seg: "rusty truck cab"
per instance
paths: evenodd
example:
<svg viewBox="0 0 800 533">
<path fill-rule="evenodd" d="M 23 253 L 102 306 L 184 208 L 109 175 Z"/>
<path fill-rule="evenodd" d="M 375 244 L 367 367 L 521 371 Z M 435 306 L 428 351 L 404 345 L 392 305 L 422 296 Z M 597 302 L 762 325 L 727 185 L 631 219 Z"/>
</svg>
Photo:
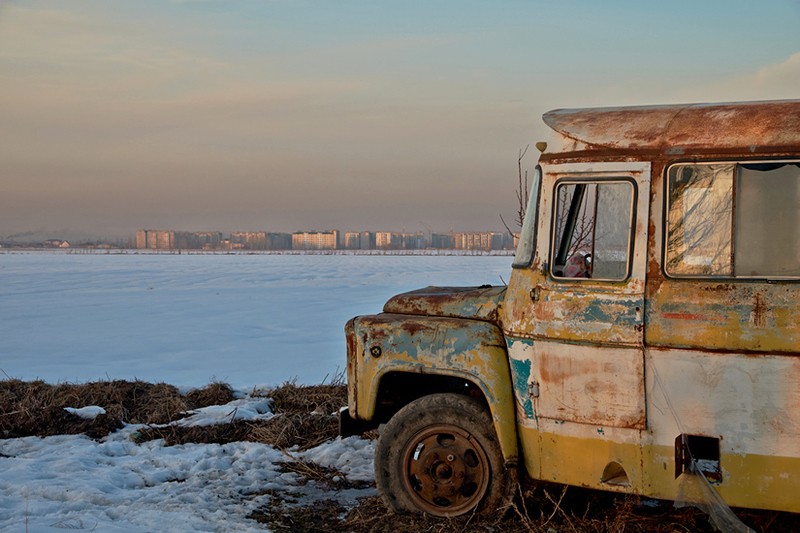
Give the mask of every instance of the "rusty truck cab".
<svg viewBox="0 0 800 533">
<path fill-rule="evenodd" d="M 538 202 L 529 207 L 530 226 L 524 231 L 500 317 L 515 386 L 518 428 L 525 468 L 534 478 L 676 500 L 692 474 L 701 474 L 729 505 L 800 512 L 800 351 L 800 157 L 800 101 L 776 102 L 551 111 L 543 117 L 554 132 L 539 160 Z"/>
<path fill-rule="evenodd" d="M 518 467 L 535 479 L 672 500 L 698 493 L 732 506 L 800 512 L 800 250 L 800 101 L 788 101 L 562 110 L 548 112 L 542 117 L 553 132 L 541 151 L 508 287 L 428 288 L 393 297 L 380 314 L 355 317 L 345 326 L 348 343 L 348 409 L 342 413 L 343 428 L 386 426 L 376 451 L 376 481 L 387 505 L 398 511 L 421 511 L 442 516 L 489 510 L 506 499 Z"/>
</svg>

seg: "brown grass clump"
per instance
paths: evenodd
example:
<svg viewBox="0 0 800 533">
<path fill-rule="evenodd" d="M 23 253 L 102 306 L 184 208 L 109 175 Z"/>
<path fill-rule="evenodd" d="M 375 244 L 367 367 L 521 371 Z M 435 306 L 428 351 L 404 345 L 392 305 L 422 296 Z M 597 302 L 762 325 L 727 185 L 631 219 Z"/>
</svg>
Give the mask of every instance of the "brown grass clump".
<svg viewBox="0 0 800 533">
<path fill-rule="evenodd" d="M 100 438 L 121 427 L 125 423 L 151 425 L 138 433 L 137 440 L 142 441 L 163 438 L 167 445 L 188 443 L 221 443 L 245 440 L 267 443 L 280 448 L 298 447 L 306 450 L 338 435 L 338 420 L 334 414 L 346 401 L 346 388 L 338 375 L 334 383 L 304 387 L 289 381 L 270 392 L 276 416 L 269 420 L 256 422 L 231 421 L 230 423 L 204 427 L 164 426 L 185 416 L 190 410 L 213 405 L 224 405 L 235 399 L 230 385 L 216 382 L 182 395 L 176 387 L 167 384 L 117 380 L 85 383 L 52 385 L 41 381 L 26 382 L 15 379 L 0 380 L 0 438 L 84 433 L 94 438 Z M 92 405 L 103 407 L 107 413 L 92 420 L 85 420 L 65 411 L 64 407 L 79 408 Z"/>
<path fill-rule="evenodd" d="M 312 413 L 328 415 L 338 413 L 339 408 L 347 404 L 347 393 L 346 386 L 335 377 L 334 382 L 328 385 L 298 386 L 294 381 L 286 382 L 280 387 L 270 392 L 269 396 L 273 401 L 273 409 L 277 413 L 305 414 Z"/>
<path fill-rule="evenodd" d="M 195 409 L 215 405 L 224 405 L 234 400 L 235 398 L 233 391 L 228 384 L 219 382 L 213 382 L 205 387 L 192 390 L 186 394 L 186 399 L 189 404 L 191 409 Z"/>
<path fill-rule="evenodd" d="M 310 449 L 336 437 L 338 433 L 338 420 L 337 415 L 339 408 L 347 403 L 346 388 L 339 377 L 335 377 L 333 383 L 327 385 L 299 386 L 294 382 L 287 382 L 269 393 L 276 416 L 252 431 L 253 440 L 272 445 L 280 449 L 285 449 L 295 446 L 302 450 Z"/>
<path fill-rule="evenodd" d="M 310 449 L 336 437 L 338 433 L 338 419 L 335 414 L 341 406 L 346 404 L 346 387 L 342 384 L 304 386 L 298 385 L 294 382 L 289 382 L 269 392 L 268 396 L 274 401 L 272 406 L 275 416 L 268 420 L 251 422 L 245 421 L 232 421 L 228 423 L 202 427 L 186 427 L 174 425 L 159 427 L 149 427 L 139 431 L 135 439 L 139 442 L 157 439 L 164 439 L 166 445 L 184 444 L 189 442 L 206 443 L 224 443 L 238 441 L 252 441 L 268 444 L 280 449 L 296 447 L 300 450 Z M 217 397 L 218 404 L 223 403 L 224 397 Z M 214 393 L 208 392 L 205 396 L 210 396 Z"/>
<path fill-rule="evenodd" d="M 124 423 L 165 424 L 178 419 L 188 410 L 221 402 L 226 403 L 233 399 L 232 389 L 226 384 L 214 383 L 183 396 L 176 387 L 167 384 L 120 380 L 91 382 L 83 384 L 61 384 L 53 385 L 40 381 L 25 382 L 17 379 L 0 380 L 0 438 L 12 438 L 36 435 L 41 436 L 84 433 L 93 438 L 100 438 L 121 427 Z M 65 411 L 65 407 L 79 408 L 93 405 L 103 407 L 107 413 L 92 420 L 85 420 Z"/>
<path fill-rule="evenodd" d="M 332 415 L 316 415 L 280 414 L 252 429 L 250 440 L 271 445 L 280 449 L 286 449 L 296 446 L 301 450 L 307 450 L 334 438 L 338 435 L 338 420 Z"/>
</svg>

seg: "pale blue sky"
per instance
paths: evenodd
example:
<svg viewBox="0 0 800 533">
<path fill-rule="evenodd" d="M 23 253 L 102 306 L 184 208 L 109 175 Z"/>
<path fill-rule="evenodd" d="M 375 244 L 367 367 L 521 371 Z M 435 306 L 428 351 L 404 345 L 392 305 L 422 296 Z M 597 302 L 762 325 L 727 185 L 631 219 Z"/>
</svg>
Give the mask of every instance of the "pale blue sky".
<svg viewBox="0 0 800 533">
<path fill-rule="evenodd" d="M 294 231 L 299 229 L 480 230 L 502 229 L 499 213 L 513 218 L 517 150 L 547 136 L 540 115 L 551 108 L 800 97 L 800 1 L 545 2 L 379 1 L 62 1 L 2 2 L 0 13 L 0 237 L 42 229 L 49 236 L 128 236 L 140 228 Z"/>
</svg>

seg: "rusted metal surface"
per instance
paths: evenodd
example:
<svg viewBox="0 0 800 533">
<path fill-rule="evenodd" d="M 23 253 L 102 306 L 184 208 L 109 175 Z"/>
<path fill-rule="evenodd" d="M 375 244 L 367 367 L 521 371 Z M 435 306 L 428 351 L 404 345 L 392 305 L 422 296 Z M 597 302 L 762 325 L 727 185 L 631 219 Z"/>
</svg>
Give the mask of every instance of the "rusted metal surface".
<svg viewBox="0 0 800 533">
<path fill-rule="evenodd" d="M 622 286 L 609 291 L 605 286 L 589 283 L 573 284 L 541 284 L 539 295 L 539 304 L 535 308 L 532 332 L 534 337 L 583 343 L 626 345 L 631 346 L 640 346 L 643 320 L 643 310 L 644 304 L 642 284 L 637 282 L 632 283 L 633 289 L 627 292 Z"/>
<path fill-rule="evenodd" d="M 779 354 L 800 354 L 800 285 L 792 283 L 747 283 L 721 282 L 717 280 L 663 280 L 647 296 L 647 337 L 648 345 L 746 353 Z"/>
<path fill-rule="evenodd" d="M 346 354 L 346 366 L 348 385 L 348 407 L 350 411 L 350 416 L 357 416 L 358 411 L 358 407 L 357 403 L 358 399 L 359 382 L 358 361 L 358 349 L 355 332 L 355 322 L 356 318 L 352 318 L 345 324 Z"/>
<path fill-rule="evenodd" d="M 642 353 L 639 349 L 623 348 L 609 348 L 580 345 L 566 345 L 538 340 L 533 365 L 533 376 L 540 384 L 540 395 L 534 406 L 539 417 L 603 426 L 644 429 L 646 424 L 645 415 L 644 373 Z"/>
<path fill-rule="evenodd" d="M 594 164 L 543 165 L 542 206 L 555 204 L 556 181 L 562 178 L 591 179 L 625 178 L 635 180 L 638 191 L 632 224 L 634 244 L 629 251 L 630 275 L 627 280 L 555 279 L 546 268 L 518 269 L 513 272 L 502 311 L 502 323 L 508 342 L 518 415 L 523 419 L 550 419 L 608 427 L 641 429 L 646 428 L 643 360 L 644 300 L 646 248 L 635 244 L 647 239 L 649 198 L 649 165 L 640 163 L 601 163 Z M 543 210 L 538 233 L 537 258 L 550 258 L 552 209 Z M 539 394 L 532 399 L 529 392 L 533 386 Z"/>
<path fill-rule="evenodd" d="M 800 512 L 800 352 L 800 279 L 671 278 L 663 268 L 665 201 L 664 169 L 677 160 L 768 161 L 777 158 L 800 159 L 800 100 L 754 103 L 685 105 L 552 111 L 543 118 L 553 129 L 553 140 L 541 157 L 542 181 L 535 251 L 530 268 L 514 268 L 507 288 L 428 288 L 396 296 L 385 305 L 385 314 L 356 318 L 347 325 L 351 413 L 364 420 L 372 416 L 381 377 L 393 372 L 426 373 L 456 376 L 473 381 L 487 398 L 505 457 L 521 456 L 529 475 L 557 482 L 671 499 L 678 497 L 688 472 L 675 479 L 676 436 L 687 435 L 718 443 L 716 490 L 729 505 Z M 628 275 L 624 280 L 568 279 L 551 267 L 557 183 L 563 179 L 573 183 L 628 180 L 636 186 Z"/>
<path fill-rule="evenodd" d="M 498 307 L 505 295 L 505 287 L 442 287 L 431 286 L 394 296 L 384 305 L 384 312 L 426 316 L 436 316 L 473 319 L 493 322 L 497 322 L 498 316 Z"/>
<path fill-rule="evenodd" d="M 517 440 L 514 420 L 513 393 L 504 336 L 496 325 L 483 321 L 446 317 L 420 316 L 382 313 L 378 315 L 361 316 L 354 319 L 352 333 L 356 352 L 348 357 L 348 370 L 358 387 L 352 387 L 349 406 L 351 415 L 363 420 L 370 420 L 374 415 L 381 378 L 391 373 L 424 373 L 460 377 L 475 384 L 486 398 L 505 459 L 509 461 L 517 458 Z"/>
<path fill-rule="evenodd" d="M 524 338 L 558 339 L 568 342 L 640 346 L 642 342 L 646 248 L 642 243 L 647 239 L 649 199 L 650 163 L 633 162 L 617 163 L 598 162 L 557 165 L 544 164 L 535 260 L 531 269 L 514 269 L 501 310 L 501 323 L 504 331 L 509 337 Z M 633 246 L 630 250 L 630 275 L 627 280 L 607 282 L 591 280 L 554 279 L 549 272 L 552 224 L 551 220 L 555 198 L 556 182 L 563 178 L 600 179 L 623 178 L 634 180 L 637 187 L 636 204 L 634 210 Z"/>
<path fill-rule="evenodd" d="M 800 141 L 800 100 L 746 103 L 669 105 L 610 108 L 566 109 L 553 110 L 543 116 L 545 123 L 567 140 L 562 149 L 552 146 L 557 151 L 573 151 L 609 149 L 634 153 L 639 151 L 652 152 L 677 158 L 702 150 L 728 151 L 735 150 L 743 154 L 770 152 L 796 151 Z"/>
<path fill-rule="evenodd" d="M 405 467 L 402 479 L 409 493 L 414 495 L 422 510 L 434 516 L 453 516 L 470 509 L 479 504 L 490 482 L 489 460 L 483 448 L 474 436 L 455 425 L 442 423 L 427 428 L 412 439 L 406 446 L 403 452 L 403 463 Z"/>
</svg>

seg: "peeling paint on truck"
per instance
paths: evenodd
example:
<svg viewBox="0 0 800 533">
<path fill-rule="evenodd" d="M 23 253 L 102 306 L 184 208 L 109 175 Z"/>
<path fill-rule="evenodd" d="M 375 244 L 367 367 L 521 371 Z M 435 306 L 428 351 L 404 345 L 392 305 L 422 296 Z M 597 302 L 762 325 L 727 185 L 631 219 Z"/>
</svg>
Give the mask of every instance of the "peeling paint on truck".
<svg viewBox="0 0 800 533">
<path fill-rule="evenodd" d="M 553 132 L 539 159 L 534 225 L 520 239 L 529 239 L 530 261 L 517 257 L 508 287 L 426 288 L 392 297 L 381 314 L 354 318 L 346 326 L 348 353 L 348 417 L 377 425 L 417 395 L 429 394 L 454 383 L 486 402 L 507 464 L 523 463 L 529 476 L 559 483 L 675 500 L 690 477 L 703 475 L 729 506 L 800 512 L 800 350 L 800 229 L 800 147 L 800 100 L 770 102 L 682 105 L 552 111 L 543 116 Z M 715 189 L 703 182 L 693 190 L 672 178 L 678 168 L 686 180 L 708 175 L 707 168 L 724 169 L 731 186 Z M 747 200 L 769 215 L 769 194 L 779 198 L 781 213 L 772 219 L 746 212 L 738 196 L 750 184 Z M 790 251 L 780 257 L 753 261 L 751 247 L 778 234 L 782 240 L 771 249 Z M 726 201 L 714 215 L 699 220 L 690 206 L 708 206 L 709 189 Z M 569 274 L 567 255 L 580 253 L 587 271 L 579 275 Z M 385 381 L 402 375 L 403 394 L 386 397 Z M 745 231 L 751 218 L 765 227 L 763 240 Z M 734 267 L 740 259 L 750 266 L 740 272 Z M 666 260 L 677 255 L 682 270 Z M 692 224 L 706 224 L 691 235 Z"/>
</svg>

